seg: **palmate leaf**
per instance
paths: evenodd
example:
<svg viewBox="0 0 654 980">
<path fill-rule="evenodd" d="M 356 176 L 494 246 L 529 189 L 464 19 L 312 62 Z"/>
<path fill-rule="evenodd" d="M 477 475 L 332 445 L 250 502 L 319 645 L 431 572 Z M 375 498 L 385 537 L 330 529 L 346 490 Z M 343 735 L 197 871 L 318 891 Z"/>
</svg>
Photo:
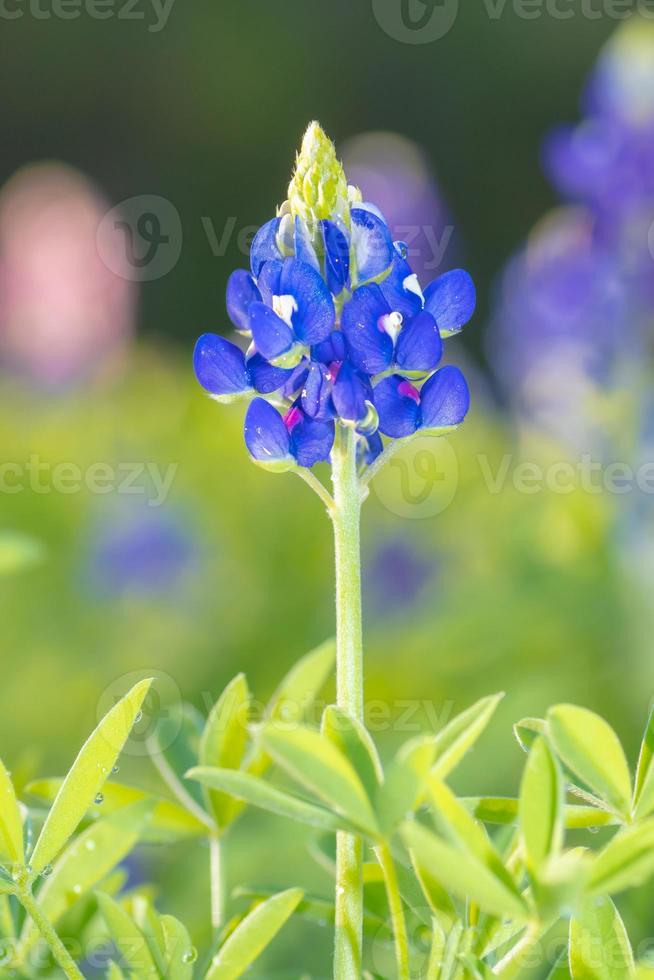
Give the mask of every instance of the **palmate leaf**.
<svg viewBox="0 0 654 980">
<path fill-rule="evenodd" d="M 331 811 L 280 790 L 264 780 L 245 772 L 207 767 L 197 767 L 189 771 L 188 778 L 197 780 L 204 785 L 234 797 L 247 803 L 289 819 L 330 832 L 356 829 L 350 823 Z"/>
<path fill-rule="evenodd" d="M 487 726 L 504 694 L 500 693 L 483 698 L 454 718 L 435 736 L 436 760 L 433 773 L 442 779 L 447 777 L 477 740 Z"/>
<path fill-rule="evenodd" d="M 93 806 L 89 811 L 90 816 L 97 819 L 137 802 L 147 800 L 153 803 L 152 815 L 142 835 L 142 841 L 149 843 L 159 843 L 206 835 L 208 828 L 179 804 L 136 788 L 110 780 L 103 786 L 103 804 Z M 51 801 L 56 797 L 63 780 L 58 778 L 35 780 L 27 785 L 26 791 L 35 796 Z"/>
<path fill-rule="evenodd" d="M 214 829 L 213 820 L 205 810 L 202 788 L 194 782 L 185 782 L 184 775 L 190 768 L 197 765 L 202 734 L 204 727 L 204 720 L 199 712 L 190 704 L 183 703 L 169 708 L 167 717 L 160 720 L 147 741 L 148 751 L 153 762 L 167 786 L 183 807 L 210 830 Z"/>
<path fill-rule="evenodd" d="M 654 818 L 644 823 L 627 828 L 617 834 L 597 856 L 594 863 L 588 884 L 589 893 L 596 895 L 612 895 L 629 888 L 640 886 L 654 874 Z"/>
<path fill-rule="evenodd" d="M 206 974 L 205 980 L 237 980 L 267 947 L 294 912 L 303 897 L 303 890 L 294 888 L 278 894 L 256 906 L 237 926 L 214 957 Z"/>
<path fill-rule="evenodd" d="M 654 812 L 654 708 L 650 714 L 641 745 L 637 767 L 633 801 L 634 814 L 639 820 Z"/>
<path fill-rule="evenodd" d="M 66 910 L 83 895 L 97 886 L 109 873 L 135 846 L 152 814 L 153 804 L 147 801 L 141 801 L 118 811 L 95 823 L 78 836 L 61 854 L 51 872 L 46 878 L 38 893 L 38 901 L 42 910 L 52 923 L 56 923 Z M 23 930 L 20 946 L 21 956 L 25 958 L 39 937 L 39 932 L 29 919 Z"/>
<path fill-rule="evenodd" d="M 633 955 L 627 934 L 621 917 L 609 897 L 586 899 L 578 913 L 570 922 L 569 960 L 570 970 L 573 980 L 623 980 L 633 974 L 634 966 Z"/>
<path fill-rule="evenodd" d="M 23 826 L 19 807 L 12 781 L 8 771 L 0 759 L 0 864 L 11 865 L 24 863 Z"/>
<path fill-rule="evenodd" d="M 270 724 L 263 732 L 261 737 L 264 747 L 278 765 L 287 771 L 289 775 L 362 830 L 372 835 L 377 834 L 377 827 L 372 808 L 361 781 L 350 762 L 326 736 L 311 729 L 301 726 L 288 730 Z"/>
<path fill-rule="evenodd" d="M 516 887 L 509 887 L 501 880 L 475 855 L 451 845 L 415 821 L 407 821 L 402 825 L 401 832 L 406 845 L 412 853 L 417 866 L 424 869 L 454 894 L 463 899 L 471 899 L 482 909 L 492 914 L 512 917 L 522 921 L 528 917 L 528 910 Z"/>
<path fill-rule="evenodd" d="M 532 746 L 522 780 L 519 807 L 519 817 L 527 864 L 531 871 L 537 873 L 550 856 L 559 852 L 563 841 L 563 785 L 559 766 L 545 739 L 539 736 Z"/>
<path fill-rule="evenodd" d="M 129 735 L 152 681 L 148 679 L 138 683 L 108 712 L 84 745 L 64 781 L 49 812 L 32 854 L 30 863 L 36 875 L 51 863 L 72 834 L 99 793 L 112 770 Z"/>
<path fill-rule="evenodd" d="M 135 973 L 137 977 L 158 978 L 160 973 L 145 935 L 133 920 L 129 913 L 117 902 L 106 894 L 97 893 L 98 904 L 110 937 L 121 955 L 121 964 Z"/>
<path fill-rule="evenodd" d="M 547 713 L 548 733 L 555 751 L 568 768 L 597 795 L 621 815 L 629 815 L 631 794 L 631 780 L 628 765 L 619 739 L 608 723 L 595 713 L 573 705 L 562 704 L 554 707 Z"/>
<path fill-rule="evenodd" d="M 463 797 L 458 799 L 478 821 L 491 824 L 510 825 L 517 823 L 519 810 L 519 802 L 518 798 L 502 797 Z M 563 809 L 564 826 L 568 829 L 593 829 L 602 827 L 618 825 L 621 821 L 612 813 L 606 810 L 584 805 L 566 804 Z"/>
<path fill-rule="evenodd" d="M 373 799 L 383 778 L 383 769 L 374 743 L 369 733 L 362 723 L 351 717 L 335 705 L 330 705 L 325 710 L 322 718 L 321 731 L 342 753 L 350 762 L 360 779 L 369 798 Z"/>
<path fill-rule="evenodd" d="M 389 836 L 404 817 L 415 810 L 424 796 L 426 784 L 436 753 L 436 749 L 434 736 L 418 736 L 401 747 L 387 767 L 381 787 L 376 791 L 375 808 L 382 833 Z"/>
<path fill-rule="evenodd" d="M 228 685 L 212 710 L 205 726 L 200 743 L 199 752 L 199 766 L 238 770 L 244 758 L 248 739 L 248 730 L 247 726 L 250 696 L 247 682 L 244 674 L 239 674 Z M 235 819 L 241 808 L 235 800 L 223 792 L 206 788 L 205 795 L 207 804 L 218 827 L 223 830 Z"/>
</svg>

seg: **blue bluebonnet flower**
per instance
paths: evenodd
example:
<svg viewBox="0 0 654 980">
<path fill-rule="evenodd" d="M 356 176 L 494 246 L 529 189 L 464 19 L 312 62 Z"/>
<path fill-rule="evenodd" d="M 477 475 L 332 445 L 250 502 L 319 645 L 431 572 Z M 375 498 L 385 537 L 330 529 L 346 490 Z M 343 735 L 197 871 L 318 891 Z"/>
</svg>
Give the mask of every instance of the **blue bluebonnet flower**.
<svg viewBox="0 0 654 980">
<path fill-rule="evenodd" d="M 250 344 L 246 350 L 216 334 L 204 334 L 195 345 L 194 366 L 199 382 L 216 400 L 229 401 L 243 396 L 251 398 L 245 421 L 245 441 L 253 460 L 276 472 L 315 464 L 329 459 L 339 425 L 356 431 L 362 468 L 371 463 L 384 448 L 382 437 L 403 438 L 421 429 L 440 432 L 458 425 L 464 419 L 470 400 L 462 372 L 450 367 L 437 371 L 443 352 L 443 338 L 458 332 L 473 314 L 476 293 L 470 276 L 461 270 L 450 271 L 422 289 L 408 261 L 406 246 L 393 240 L 382 214 L 347 183 L 333 146 L 316 123 L 306 133 L 287 200 L 255 236 L 250 253 L 250 270 L 236 270 L 228 280 L 227 310 L 236 330 Z"/>
</svg>

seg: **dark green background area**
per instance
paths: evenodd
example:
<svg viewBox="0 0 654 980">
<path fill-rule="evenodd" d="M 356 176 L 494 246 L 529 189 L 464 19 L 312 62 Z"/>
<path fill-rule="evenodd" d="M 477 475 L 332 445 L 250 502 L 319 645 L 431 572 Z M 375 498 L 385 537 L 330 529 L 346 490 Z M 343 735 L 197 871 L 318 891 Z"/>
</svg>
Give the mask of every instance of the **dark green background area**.
<svg viewBox="0 0 654 980">
<path fill-rule="evenodd" d="M 578 13 L 570 19 L 523 20 L 508 1 L 500 18 L 492 20 L 484 3 L 461 3 L 455 26 L 445 38 L 430 44 L 406 45 L 389 38 L 378 25 L 370 2 L 283 0 L 175 0 L 167 25 L 156 34 L 148 30 L 153 21 L 149 0 L 140 0 L 134 10 L 146 18 L 93 20 L 83 12 L 76 20 L 37 20 L 26 11 L 20 19 L 0 20 L 2 116 L 1 180 L 27 161 L 58 157 L 94 177 L 114 203 L 136 194 L 158 194 L 171 200 L 181 215 L 184 237 L 182 256 L 173 273 L 142 287 L 142 329 L 173 336 L 189 344 L 201 328 L 221 328 L 225 321 L 223 290 L 229 270 L 244 262 L 233 239 L 225 257 L 213 256 L 201 220 L 208 217 L 219 232 L 231 216 L 239 228 L 265 221 L 284 194 L 299 137 L 310 118 L 318 118 L 337 142 L 365 130 L 389 129 L 422 143 L 440 180 L 466 251 L 464 260 L 480 287 L 481 313 L 465 341 L 478 351 L 493 278 L 534 222 L 555 199 L 539 168 L 539 147 L 543 134 L 558 121 L 576 118 L 580 89 L 603 41 L 617 25 L 609 16 L 591 21 Z M 5 0 L 11 10 L 21 0 Z"/>
</svg>

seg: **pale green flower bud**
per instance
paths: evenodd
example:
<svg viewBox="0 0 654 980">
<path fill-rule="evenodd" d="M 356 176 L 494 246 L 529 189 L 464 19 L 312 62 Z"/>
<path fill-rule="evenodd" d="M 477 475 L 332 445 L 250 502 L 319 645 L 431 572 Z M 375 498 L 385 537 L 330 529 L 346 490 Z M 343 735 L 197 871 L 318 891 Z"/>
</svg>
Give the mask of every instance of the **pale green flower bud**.
<svg viewBox="0 0 654 980">
<path fill-rule="evenodd" d="M 348 185 L 342 165 L 337 159 L 335 147 L 317 122 L 312 122 L 305 133 L 300 151 L 297 157 L 295 172 L 288 189 L 288 201 L 292 216 L 299 216 L 305 220 L 312 234 L 318 221 L 322 219 L 339 217 L 349 226 Z"/>
</svg>

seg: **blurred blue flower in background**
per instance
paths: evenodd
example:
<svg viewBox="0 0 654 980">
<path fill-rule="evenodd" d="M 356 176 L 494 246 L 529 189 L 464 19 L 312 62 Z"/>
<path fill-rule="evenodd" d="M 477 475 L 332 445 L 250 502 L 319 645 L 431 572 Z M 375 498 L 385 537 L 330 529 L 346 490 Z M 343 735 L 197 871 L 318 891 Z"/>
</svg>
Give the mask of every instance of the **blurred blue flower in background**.
<svg viewBox="0 0 654 980">
<path fill-rule="evenodd" d="M 365 566 L 364 575 L 366 599 L 372 613 L 376 617 L 389 617 L 409 611 L 432 586 L 433 579 L 438 567 L 436 560 L 431 561 L 405 538 L 390 538 L 377 545 Z"/>
</svg>

